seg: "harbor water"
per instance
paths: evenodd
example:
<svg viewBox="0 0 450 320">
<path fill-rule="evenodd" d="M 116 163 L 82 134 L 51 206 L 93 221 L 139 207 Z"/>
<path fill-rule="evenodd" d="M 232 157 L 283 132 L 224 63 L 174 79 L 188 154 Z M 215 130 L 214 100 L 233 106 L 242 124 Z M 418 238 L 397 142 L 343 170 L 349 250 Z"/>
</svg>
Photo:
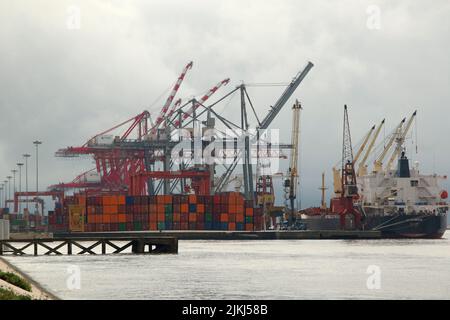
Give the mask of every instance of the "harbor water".
<svg viewBox="0 0 450 320">
<path fill-rule="evenodd" d="M 7 260 L 25 272 L 47 289 L 62 299 L 356 299 L 450 299 L 450 232 L 446 231 L 443 239 L 433 240 L 408 239 L 390 240 L 305 240 L 290 241 L 284 240 L 260 241 L 180 241 L 178 255 L 131 255 L 41 256 L 7 257 Z"/>
</svg>

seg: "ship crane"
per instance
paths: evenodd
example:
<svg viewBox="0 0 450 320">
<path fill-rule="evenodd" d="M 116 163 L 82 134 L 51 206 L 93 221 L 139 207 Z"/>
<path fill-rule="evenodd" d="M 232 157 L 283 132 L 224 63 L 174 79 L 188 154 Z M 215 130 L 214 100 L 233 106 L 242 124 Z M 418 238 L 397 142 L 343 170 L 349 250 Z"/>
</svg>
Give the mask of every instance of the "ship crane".
<svg viewBox="0 0 450 320">
<path fill-rule="evenodd" d="M 367 167 L 366 163 L 368 158 L 372 151 L 376 141 L 381 131 L 381 128 L 384 126 L 385 120 L 384 118 L 381 123 L 378 127 L 374 135 L 374 136 L 369 145 L 362 160 L 360 162 L 358 168 L 358 172 L 357 176 L 362 176 L 367 174 Z"/>
<path fill-rule="evenodd" d="M 408 120 L 408 121 L 405 127 L 401 132 L 397 132 L 395 136 L 396 147 L 389 161 L 386 166 L 386 171 L 388 171 L 391 169 L 395 159 L 397 159 L 400 155 L 402 151 L 402 147 L 405 140 L 407 134 L 410 129 L 414 119 L 415 119 L 417 112 L 418 111 L 415 111 Z"/>
<path fill-rule="evenodd" d="M 383 170 L 382 169 L 383 161 L 390 149 L 395 139 L 396 135 L 396 133 L 400 131 L 403 125 L 406 120 L 406 118 L 404 118 L 398 125 L 395 129 L 394 132 L 379 157 L 375 160 L 374 164 L 373 173 L 377 173 Z"/>
</svg>

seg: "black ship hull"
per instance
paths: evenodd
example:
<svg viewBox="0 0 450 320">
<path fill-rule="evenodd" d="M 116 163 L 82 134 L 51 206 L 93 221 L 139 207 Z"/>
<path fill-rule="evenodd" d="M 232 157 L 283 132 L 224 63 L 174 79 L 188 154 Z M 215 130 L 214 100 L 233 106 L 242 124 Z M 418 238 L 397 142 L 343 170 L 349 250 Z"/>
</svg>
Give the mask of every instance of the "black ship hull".
<svg viewBox="0 0 450 320">
<path fill-rule="evenodd" d="M 447 228 L 447 214 L 435 215 L 419 214 L 401 215 L 382 216 L 375 215 L 366 217 L 363 222 L 365 230 L 376 230 L 381 231 L 383 238 L 424 238 L 437 239 L 442 237 Z M 340 221 L 338 215 L 329 215 L 327 216 L 314 216 L 302 220 L 306 225 L 306 230 L 336 230 L 340 229 Z"/>
</svg>

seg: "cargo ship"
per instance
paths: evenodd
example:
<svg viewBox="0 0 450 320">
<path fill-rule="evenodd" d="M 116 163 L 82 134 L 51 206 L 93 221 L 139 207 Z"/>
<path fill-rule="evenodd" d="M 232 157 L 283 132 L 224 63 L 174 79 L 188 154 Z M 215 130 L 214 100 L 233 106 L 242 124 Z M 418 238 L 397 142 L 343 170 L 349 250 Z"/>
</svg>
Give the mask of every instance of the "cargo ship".
<svg viewBox="0 0 450 320">
<path fill-rule="evenodd" d="M 398 168 L 387 173 L 373 173 L 359 178 L 359 191 L 360 198 L 355 202 L 355 206 L 360 209 L 362 216 L 361 227 L 366 230 L 380 230 L 385 238 L 441 238 L 447 229 L 447 217 L 448 205 L 446 201 L 448 194 L 440 185 L 440 181 L 445 180 L 447 176 L 425 175 L 419 173 L 418 163 L 411 170 L 407 158 L 403 152 L 398 162 Z M 339 208 L 331 204 L 330 209 L 312 208 L 300 211 L 300 218 L 308 230 L 334 230 L 340 228 Z M 351 220 L 347 228 L 353 228 Z"/>
<path fill-rule="evenodd" d="M 369 131 L 354 158 L 351 151 L 347 152 L 348 158 L 343 160 L 343 165 L 341 171 L 334 169 L 334 186 L 335 196 L 331 199 L 329 209 L 325 206 L 323 198 L 321 207 L 310 208 L 300 211 L 297 215 L 297 225 L 302 225 L 305 229 L 314 230 L 333 230 L 341 228 L 371 230 L 381 231 L 383 236 L 387 238 L 441 238 L 447 229 L 448 192 L 442 188 L 441 183 L 448 176 L 440 176 L 436 174 L 426 175 L 420 173 L 418 161 L 411 168 L 404 144 L 406 135 L 416 116 L 415 111 L 405 125 L 404 118 L 391 135 L 381 153 L 374 162 L 373 170 L 369 174 L 367 169 L 366 160 L 372 149 L 384 122 L 374 132 L 375 126 Z M 354 167 L 370 138 L 372 139 L 356 173 Z M 395 141 L 396 145 L 389 160 L 384 167 L 382 162 Z M 347 122 L 344 126 L 348 131 L 343 137 L 350 136 Z M 392 168 L 396 158 L 397 166 Z M 325 191 L 324 184 L 321 189 Z"/>
</svg>

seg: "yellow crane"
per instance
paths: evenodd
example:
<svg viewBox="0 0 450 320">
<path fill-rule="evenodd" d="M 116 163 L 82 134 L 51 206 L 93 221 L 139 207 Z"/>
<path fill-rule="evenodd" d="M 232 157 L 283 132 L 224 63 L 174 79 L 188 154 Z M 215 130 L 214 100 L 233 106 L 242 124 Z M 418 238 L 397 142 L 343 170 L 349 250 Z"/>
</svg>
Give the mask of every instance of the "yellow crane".
<svg viewBox="0 0 450 320">
<path fill-rule="evenodd" d="M 335 196 L 338 197 L 341 195 L 342 184 L 341 177 L 341 171 L 335 167 L 332 168 L 333 174 L 333 183 Z M 355 164 L 364 150 L 371 136 L 373 131 L 375 130 L 375 126 L 373 126 L 366 135 L 360 147 L 356 153 L 353 160 L 353 164 Z"/>
<path fill-rule="evenodd" d="M 367 174 L 367 167 L 366 163 L 369 156 L 372 151 L 376 141 L 383 126 L 385 122 L 384 118 L 381 123 L 378 127 L 375 133 L 373 138 L 370 143 L 367 150 L 366 151 L 363 158 L 359 163 L 358 172 L 357 176 L 362 176 Z"/>
<path fill-rule="evenodd" d="M 373 172 L 376 173 L 380 172 L 382 169 L 383 161 L 390 149 L 395 139 L 396 135 L 396 133 L 400 131 L 403 125 L 406 120 L 406 118 L 404 118 L 395 129 L 394 132 L 379 157 L 375 160 Z"/>
<path fill-rule="evenodd" d="M 391 169 L 395 159 L 399 157 L 402 150 L 402 146 L 405 140 L 407 134 L 416 116 L 417 112 L 418 111 L 414 111 L 414 112 L 409 119 L 403 131 L 402 131 L 395 135 L 396 147 L 387 165 L 386 164 L 386 169 L 387 171 Z"/>
<path fill-rule="evenodd" d="M 290 205 L 290 214 L 288 214 L 289 225 L 292 224 L 295 213 L 295 209 L 294 202 L 296 198 L 297 191 L 298 175 L 298 161 L 299 145 L 298 147 L 299 139 L 300 115 L 300 110 L 303 108 L 297 99 L 292 108 L 293 115 L 292 128 L 292 135 L 291 140 L 292 148 L 290 156 L 290 163 L 289 168 L 288 177 L 285 181 L 284 185 L 286 192 L 286 200 L 289 199 Z"/>
</svg>

